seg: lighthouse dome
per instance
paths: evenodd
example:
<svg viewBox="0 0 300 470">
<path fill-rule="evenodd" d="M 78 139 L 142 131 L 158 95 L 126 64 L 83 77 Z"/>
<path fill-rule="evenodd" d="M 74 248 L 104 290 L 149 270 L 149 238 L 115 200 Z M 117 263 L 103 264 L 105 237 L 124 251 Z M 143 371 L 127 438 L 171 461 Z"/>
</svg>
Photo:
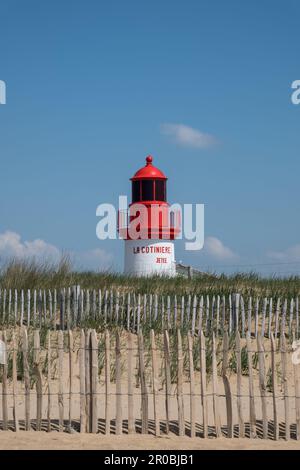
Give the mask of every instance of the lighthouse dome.
<svg viewBox="0 0 300 470">
<path fill-rule="evenodd" d="M 167 178 L 161 170 L 160 170 L 152 164 L 153 158 L 150 154 L 146 158 L 146 165 L 138 170 L 131 179 L 133 181 L 141 179 L 162 179 L 167 180 Z"/>
</svg>

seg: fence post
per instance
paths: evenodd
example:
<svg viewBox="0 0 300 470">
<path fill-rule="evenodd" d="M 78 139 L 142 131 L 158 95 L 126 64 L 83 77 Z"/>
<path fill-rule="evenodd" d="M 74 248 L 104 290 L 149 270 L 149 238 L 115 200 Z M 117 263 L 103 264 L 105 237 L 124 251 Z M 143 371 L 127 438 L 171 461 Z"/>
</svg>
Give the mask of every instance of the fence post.
<svg viewBox="0 0 300 470">
<path fill-rule="evenodd" d="M 280 343 L 281 343 L 281 354 L 282 376 L 282 380 L 284 391 L 284 395 L 285 417 L 285 438 L 287 441 L 290 437 L 290 429 L 289 406 L 289 392 L 287 371 L 287 359 L 286 340 L 285 335 L 282 335 Z"/>
<path fill-rule="evenodd" d="M 182 344 L 182 340 L 180 330 L 179 328 L 177 331 L 177 356 L 178 360 L 177 365 L 178 365 L 177 378 L 177 390 L 178 412 L 178 420 L 179 436 L 185 436 L 184 414 L 183 393 L 183 359 Z"/>
<path fill-rule="evenodd" d="M 236 344 L 236 351 L 237 373 L 237 407 L 238 411 L 239 427 L 239 437 L 243 438 L 245 437 L 245 433 L 243 415 L 242 410 L 241 393 L 242 371 L 241 360 L 241 356 L 240 335 L 238 329 L 236 332 L 236 336 L 235 340 Z"/>
<path fill-rule="evenodd" d="M 158 411 L 158 384 L 159 386 L 158 377 L 158 373 L 157 354 L 155 338 L 154 330 L 152 328 L 150 334 L 151 338 L 151 342 L 152 364 L 152 377 L 153 399 L 154 415 L 155 431 L 155 435 L 158 436 L 160 435 L 160 423 Z"/>
<path fill-rule="evenodd" d="M 116 333 L 116 434 L 118 435 L 122 434 L 122 400 L 121 379 L 121 352 L 120 335 L 118 331 Z"/>
<path fill-rule="evenodd" d="M 134 374 L 133 365 L 133 335 L 129 330 L 127 335 L 128 347 L 128 358 L 127 356 L 128 364 L 128 433 L 130 434 L 134 433 L 135 429 L 134 416 L 134 399 L 133 395 L 134 391 L 133 384 L 133 372 Z"/>
<path fill-rule="evenodd" d="M 79 362 L 80 384 L 80 433 L 86 432 L 86 389 L 85 384 L 86 386 L 85 380 L 86 382 L 85 373 L 85 333 L 82 328 L 80 331 L 80 341 Z"/>
<path fill-rule="evenodd" d="M 47 372 L 48 390 L 48 398 L 47 417 L 47 431 L 51 433 L 51 406 L 52 402 L 51 397 L 52 394 L 51 377 L 51 331 L 49 328 L 47 338 L 47 354 L 48 368 Z"/>
<path fill-rule="evenodd" d="M 222 376 L 225 392 L 226 401 L 227 423 L 227 437 L 232 439 L 233 435 L 233 430 L 232 409 L 232 398 L 231 394 L 230 383 L 227 375 L 228 363 L 228 355 L 229 343 L 228 334 L 225 330 L 223 338 L 223 353 L 222 372 Z"/>
<path fill-rule="evenodd" d="M 206 438 L 208 437 L 207 415 L 207 411 L 206 388 L 206 349 L 205 338 L 202 330 L 201 329 L 199 337 L 200 341 L 200 361 L 201 383 L 201 394 L 203 414 L 203 437 Z"/>
<path fill-rule="evenodd" d="M 97 337 L 95 329 L 92 329 L 90 336 L 90 346 L 91 350 L 90 359 L 91 393 L 91 414 L 92 412 L 91 421 L 91 433 L 97 433 L 98 429 L 98 418 L 97 395 L 98 373 L 98 344 Z"/>
<path fill-rule="evenodd" d="M 145 373 L 144 358 L 144 354 L 143 335 L 141 329 L 138 334 L 138 339 L 139 361 L 140 376 L 141 392 L 141 400 L 142 404 L 141 408 L 142 420 L 142 434 L 148 434 L 148 396 L 146 382 Z"/>
<path fill-rule="evenodd" d="M 13 380 L 13 410 L 14 426 L 15 432 L 19 431 L 18 411 L 17 406 L 17 351 L 18 345 L 16 341 L 15 331 L 13 331 L 12 334 L 13 357 L 13 368 L 12 372 Z"/>
<path fill-rule="evenodd" d="M 214 333 L 213 332 L 212 343 L 212 368 L 213 390 L 213 401 L 214 419 L 215 425 L 216 437 L 220 437 L 221 433 L 220 417 L 219 410 L 218 389 L 217 368 L 216 346 L 216 338 Z"/>
<path fill-rule="evenodd" d="M 42 376 L 39 363 L 40 357 L 40 339 L 39 330 L 34 330 L 34 352 L 33 356 L 34 370 L 34 374 L 36 377 L 36 381 L 37 403 L 37 407 L 36 428 L 37 431 L 41 431 L 42 408 Z"/>
<path fill-rule="evenodd" d="M 166 394 L 165 402 L 166 412 L 166 433 L 169 434 L 170 420 L 170 408 L 171 386 L 171 382 L 170 361 L 170 354 L 169 335 L 166 329 L 164 332 L 164 350 L 165 372 Z"/>
<path fill-rule="evenodd" d="M 63 387 L 63 362 L 64 344 L 63 331 L 59 329 L 58 334 L 58 377 L 59 381 L 58 386 L 58 397 L 59 419 L 59 431 L 61 432 L 63 431 L 64 421 L 64 410 Z"/>
<path fill-rule="evenodd" d="M 263 439 L 267 439 L 268 435 L 268 431 L 267 408 L 266 395 L 265 372 L 265 361 L 263 341 L 263 337 L 259 334 L 257 337 L 257 346 L 259 366 L 259 385 L 261 397 L 262 410 L 263 432 Z"/>
<path fill-rule="evenodd" d="M 3 342 L 5 343 L 5 347 L 6 351 L 4 365 L 3 363 L 2 376 L 2 403 L 3 425 L 3 430 L 6 431 L 8 430 L 8 404 L 7 400 L 8 392 L 8 381 L 7 377 L 8 369 L 8 352 L 7 343 L 6 332 L 7 331 L 3 330 L 2 335 Z"/>
<path fill-rule="evenodd" d="M 189 363 L 189 367 L 190 389 L 190 435 L 191 437 L 195 437 L 195 376 L 194 372 L 193 353 L 193 337 L 189 330 L 188 335 L 188 341 Z"/>
<path fill-rule="evenodd" d="M 271 354 L 272 376 L 272 385 L 273 405 L 274 427 L 274 440 L 278 440 L 279 434 L 277 415 L 276 395 L 277 389 L 276 369 L 275 356 L 276 350 L 275 346 L 275 342 L 273 334 L 271 334 Z"/>
<path fill-rule="evenodd" d="M 74 345 L 73 334 L 71 330 L 68 330 L 69 344 L 69 431 L 71 431 L 72 427 L 72 412 L 73 408 L 72 404 L 73 396 L 73 378 L 74 372 L 73 374 L 74 364 L 74 353 L 73 348 L 74 350 Z M 69 320 L 68 323 L 69 325 Z"/>
<path fill-rule="evenodd" d="M 256 418 L 255 409 L 254 392 L 253 373 L 252 350 L 251 339 L 248 331 L 247 338 L 247 349 L 248 363 L 249 385 L 249 392 L 250 420 L 250 437 L 255 438 L 256 436 Z"/>
</svg>

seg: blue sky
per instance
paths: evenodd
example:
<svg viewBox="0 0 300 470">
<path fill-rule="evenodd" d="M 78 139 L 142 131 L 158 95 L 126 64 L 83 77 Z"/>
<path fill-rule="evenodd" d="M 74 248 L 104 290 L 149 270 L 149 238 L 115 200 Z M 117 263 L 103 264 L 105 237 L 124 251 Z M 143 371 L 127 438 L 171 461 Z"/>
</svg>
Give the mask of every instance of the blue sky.
<svg viewBox="0 0 300 470">
<path fill-rule="evenodd" d="M 55 255 L 61 250 L 69 252 L 80 267 L 123 269 L 123 241 L 99 241 L 96 237 L 96 206 L 103 202 L 116 203 L 119 194 L 130 194 L 129 178 L 144 162 L 145 155 L 152 153 L 155 163 L 169 176 L 168 193 L 170 202 L 205 203 L 205 234 L 207 238 L 204 250 L 197 253 L 185 252 L 183 242 L 176 243 L 177 259 L 200 268 L 227 272 L 254 269 L 262 273 L 300 273 L 299 164 L 300 107 L 291 104 L 291 83 L 300 78 L 300 6 L 298 0 L 276 1 L 199 0 L 181 1 L 57 1 L 46 2 L 9 0 L 1 2 L 0 58 L 0 77 L 7 85 L 7 104 L 0 106 L 0 148 L 1 170 L 0 201 L 0 255 Z M 186 127 L 196 130 L 184 141 L 178 140 L 178 132 Z M 217 144 L 201 145 L 202 133 L 210 135 Z M 165 124 L 172 125 L 173 135 L 166 135 L 163 131 Z"/>
</svg>

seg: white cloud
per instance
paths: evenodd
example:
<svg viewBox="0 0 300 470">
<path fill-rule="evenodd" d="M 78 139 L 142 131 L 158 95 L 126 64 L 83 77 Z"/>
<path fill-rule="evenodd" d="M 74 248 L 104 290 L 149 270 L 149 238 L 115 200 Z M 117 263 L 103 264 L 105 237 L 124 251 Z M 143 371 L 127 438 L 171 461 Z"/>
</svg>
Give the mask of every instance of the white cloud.
<svg viewBox="0 0 300 470">
<path fill-rule="evenodd" d="M 80 252 L 74 254 L 76 264 L 81 266 L 84 269 L 94 269 L 98 270 L 102 269 L 103 270 L 107 269 L 112 268 L 113 258 L 112 254 L 100 248 L 96 248 L 91 250 Z"/>
<path fill-rule="evenodd" d="M 52 260 L 56 261 L 60 258 L 61 254 L 59 249 L 53 245 L 46 242 L 40 239 L 36 239 L 32 241 L 22 241 L 21 237 L 18 233 L 10 231 L 5 232 L 0 234 L 0 258 L 7 258 L 11 257 L 18 258 L 49 258 Z"/>
<path fill-rule="evenodd" d="M 216 143 L 216 139 L 211 135 L 202 132 L 198 130 L 188 126 L 181 124 L 176 124 L 166 123 L 161 125 L 161 133 L 168 136 L 177 143 L 183 146 L 198 148 L 206 148 L 211 146 Z"/>
<path fill-rule="evenodd" d="M 296 244 L 282 251 L 271 251 L 267 253 L 268 257 L 281 262 L 295 262 L 300 261 L 300 244 Z"/>
<path fill-rule="evenodd" d="M 215 237 L 209 236 L 210 237 L 206 237 L 204 244 L 204 253 L 216 259 L 221 260 L 233 260 L 238 258 L 238 255 L 234 253 L 231 249 L 225 246 L 222 242 L 222 241 Z"/>
<path fill-rule="evenodd" d="M 11 231 L 0 233 L 0 259 L 5 260 L 12 258 L 23 259 L 28 259 L 45 260 L 56 263 L 61 259 L 62 251 L 55 246 L 40 239 L 36 239 L 32 241 L 22 241 L 21 237 L 18 233 Z M 69 252 L 70 258 L 75 260 L 75 264 L 79 266 L 83 269 L 109 269 L 112 265 L 113 258 L 112 254 L 100 248 L 90 250 L 75 252 Z"/>
</svg>

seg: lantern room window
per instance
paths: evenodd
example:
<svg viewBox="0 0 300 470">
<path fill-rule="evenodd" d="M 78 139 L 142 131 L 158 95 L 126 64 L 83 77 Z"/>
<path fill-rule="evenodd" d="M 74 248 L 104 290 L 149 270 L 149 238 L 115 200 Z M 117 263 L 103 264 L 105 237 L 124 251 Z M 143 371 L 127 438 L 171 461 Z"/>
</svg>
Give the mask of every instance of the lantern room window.
<svg viewBox="0 0 300 470">
<path fill-rule="evenodd" d="M 141 200 L 140 187 L 140 181 L 133 181 L 132 184 L 132 202 L 139 202 Z"/>
<path fill-rule="evenodd" d="M 153 180 L 142 180 L 141 184 L 142 188 L 142 200 L 145 201 L 150 201 L 154 200 L 154 192 L 153 185 L 154 187 Z"/>
<path fill-rule="evenodd" d="M 134 203 L 144 201 L 155 201 L 166 202 L 166 181 L 161 179 L 144 179 L 140 180 L 136 180 L 132 181 L 132 202 Z"/>
<path fill-rule="evenodd" d="M 164 180 L 155 180 L 155 200 L 165 202 L 166 200 L 166 181 Z"/>
</svg>

